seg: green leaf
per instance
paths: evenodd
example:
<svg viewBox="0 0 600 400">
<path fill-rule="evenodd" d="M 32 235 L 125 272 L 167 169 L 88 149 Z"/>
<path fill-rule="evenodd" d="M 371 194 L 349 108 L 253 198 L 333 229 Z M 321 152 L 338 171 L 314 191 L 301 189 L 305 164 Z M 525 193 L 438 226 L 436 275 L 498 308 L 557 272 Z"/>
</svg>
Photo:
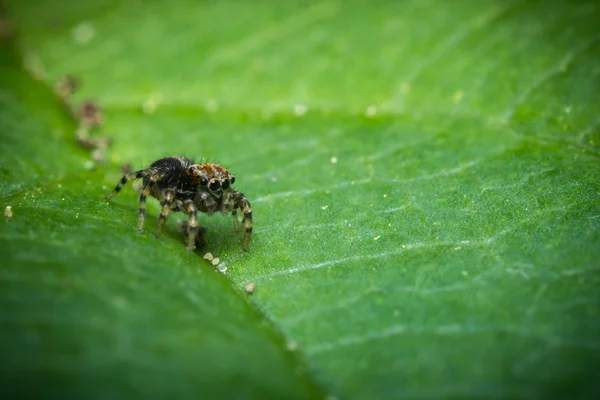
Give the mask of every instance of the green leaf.
<svg viewBox="0 0 600 400">
<path fill-rule="evenodd" d="M 0 294 L 1 312 L 0 349 L 3 365 L 0 381 L 4 395 L 11 397 L 29 396 L 39 398 L 198 398 L 325 398 L 324 390 L 309 375 L 301 357 L 287 349 L 286 340 L 269 320 L 237 293 L 226 279 L 195 254 L 188 254 L 174 229 L 157 242 L 151 235 L 138 235 L 131 226 L 132 209 L 126 202 L 107 205 L 101 195 L 107 192 L 102 173 L 86 170 L 86 152 L 76 148 L 73 135 L 74 126 L 47 87 L 14 68 L 2 66 L 0 74 L 3 89 L 0 93 L 2 145 L 2 205 L 11 207 L 12 217 L 5 216 L 0 233 L 0 247 L 3 259 L 0 271 Z M 6 59 L 10 61 L 10 50 L 4 48 Z M 134 200 L 131 193 L 123 198 Z"/>
<path fill-rule="evenodd" d="M 592 398 L 597 395 L 600 325 L 600 186 L 599 149 L 600 55 L 599 9 L 594 3 L 461 1 L 457 2 L 218 2 L 114 1 L 90 4 L 65 0 L 59 3 L 8 2 L 19 32 L 20 54 L 32 74 L 51 86 L 67 72 L 84 79 L 76 102 L 92 96 L 107 111 L 102 133 L 113 138 L 106 169 L 85 170 L 88 155 L 74 143 L 75 124 L 59 108 L 49 89 L 25 76 L 19 66 L 3 67 L 2 126 L 2 200 L 15 211 L 1 231 L 2 269 L 2 350 L 16 390 L 35 390 L 27 383 L 42 380 L 61 393 L 140 395 L 177 391 L 181 397 L 199 391 L 216 396 L 323 398 L 327 392 L 345 398 Z M 207 230 L 207 249 L 188 255 L 174 215 L 159 242 L 152 237 L 159 205 L 151 201 L 145 234 L 135 233 L 137 198 L 130 186 L 108 205 L 101 199 L 120 178 L 119 165 L 127 161 L 140 168 L 163 156 L 185 154 L 223 162 L 236 176 L 236 186 L 252 201 L 255 227 L 250 251 L 244 253 L 227 217 L 203 217 Z M 228 268 L 223 277 L 201 257 L 206 250 L 218 256 Z M 246 283 L 257 285 L 249 305 L 242 297 Z"/>
</svg>

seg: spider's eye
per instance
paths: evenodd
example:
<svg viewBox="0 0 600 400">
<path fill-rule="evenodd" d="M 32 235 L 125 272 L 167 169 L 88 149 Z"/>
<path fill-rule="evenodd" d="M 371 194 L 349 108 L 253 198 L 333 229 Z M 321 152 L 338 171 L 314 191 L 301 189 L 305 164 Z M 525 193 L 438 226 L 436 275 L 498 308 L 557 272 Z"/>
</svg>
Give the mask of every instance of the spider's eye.
<svg viewBox="0 0 600 400">
<path fill-rule="evenodd" d="M 209 188 L 211 191 L 215 191 L 219 190 L 219 189 L 221 185 L 219 181 L 215 180 L 213 180 L 210 184 Z"/>
<path fill-rule="evenodd" d="M 235 178 L 233 175 L 231 178 L 231 184 L 234 184 L 235 182 Z"/>
<path fill-rule="evenodd" d="M 191 172 L 195 171 L 196 168 L 194 166 L 190 166 L 192 167 L 189 167 L 189 172 Z"/>
<path fill-rule="evenodd" d="M 207 186 L 208 182 L 208 179 L 206 177 L 202 177 L 200 182 L 201 186 Z"/>
<path fill-rule="evenodd" d="M 222 188 L 223 190 L 227 190 L 229 188 L 230 184 L 229 179 L 228 181 L 227 179 L 222 182 Z"/>
</svg>

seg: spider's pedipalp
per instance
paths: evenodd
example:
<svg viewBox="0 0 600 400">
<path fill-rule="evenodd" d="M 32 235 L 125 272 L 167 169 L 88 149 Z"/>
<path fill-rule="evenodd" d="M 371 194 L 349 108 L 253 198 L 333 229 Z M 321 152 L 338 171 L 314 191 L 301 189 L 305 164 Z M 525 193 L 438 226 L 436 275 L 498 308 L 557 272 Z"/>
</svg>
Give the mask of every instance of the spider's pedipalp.
<svg viewBox="0 0 600 400">
<path fill-rule="evenodd" d="M 135 172 L 129 173 L 122 177 L 120 181 L 109 195 L 104 200 L 109 201 L 119 193 L 122 188 L 128 181 L 142 178 L 143 177 L 149 175 L 150 171 L 148 168 L 143 170 L 139 170 Z"/>
<path fill-rule="evenodd" d="M 221 210 L 220 210 L 223 215 L 225 215 L 232 211 L 235 203 L 234 200 L 234 193 L 232 190 L 228 190 L 224 192 L 221 206 Z"/>
<path fill-rule="evenodd" d="M 203 212 L 211 216 L 215 211 L 218 211 L 218 204 L 214 197 L 210 195 L 207 191 L 200 191 L 196 196 L 195 203 L 199 211 Z"/>
</svg>

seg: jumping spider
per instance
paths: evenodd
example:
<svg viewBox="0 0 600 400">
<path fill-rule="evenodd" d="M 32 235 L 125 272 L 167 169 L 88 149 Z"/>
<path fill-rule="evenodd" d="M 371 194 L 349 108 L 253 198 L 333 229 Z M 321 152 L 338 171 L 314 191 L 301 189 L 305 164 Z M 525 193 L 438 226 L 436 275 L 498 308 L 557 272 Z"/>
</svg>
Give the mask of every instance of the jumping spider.
<svg viewBox="0 0 600 400">
<path fill-rule="evenodd" d="M 196 164 L 193 160 L 183 157 L 166 157 L 152 163 L 148 168 L 126 174 L 106 198 L 107 202 L 118 194 L 127 181 L 143 178 L 143 188 L 140 195 L 140 206 L 137 226 L 138 232 L 142 231 L 145 217 L 146 199 L 149 194 L 160 201 L 161 207 L 156 234 L 158 238 L 170 211 L 177 212 L 181 211 L 189 216 L 188 222 L 184 224 L 188 236 L 187 249 L 192 252 L 198 243 L 201 247 L 204 243 L 205 229 L 198 224 L 197 211 L 203 212 L 209 215 L 219 211 L 224 215 L 231 212 L 233 218 L 235 231 L 239 231 L 239 221 L 237 215 L 237 208 L 241 209 L 243 214 L 242 223 L 244 229 L 242 240 L 243 251 L 247 250 L 253 228 L 251 204 L 241 192 L 233 190 L 231 186 L 235 181 L 235 177 L 226 169 L 220 165 L 207 163 Z"/>
</svg>

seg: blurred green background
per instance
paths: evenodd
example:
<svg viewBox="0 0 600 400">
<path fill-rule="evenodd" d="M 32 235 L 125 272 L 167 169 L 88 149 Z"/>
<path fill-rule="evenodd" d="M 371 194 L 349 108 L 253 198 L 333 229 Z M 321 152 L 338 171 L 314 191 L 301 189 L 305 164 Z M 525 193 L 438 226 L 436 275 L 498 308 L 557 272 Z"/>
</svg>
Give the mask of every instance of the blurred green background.
<svg viewBox="0 0 600 400">
<path fill-rule="evenodd" d="M 11 208 L 0 225 L 0 315 L 1 393 L 10 398 L 146 398 L 497 399 L 598 398 L 600 354 L 600 114 L 600 6 L 594 2 L 558 1 L 141 1 L 5 0 L 1 19 L 0 72 L 0 206 Z M 208 227 L 206 248 L 189 255 L 176 225 L 184 216 L 173 214 L 160 241 L 153 237 L 159 205 L 150 199 L 145 233 L 135 233 L 137 194 L 129 185 L 108 205 L 103 199 L 120 177 L 122 163 L 141 169 L 162 156 L 183 154 L 222 163 L 236 175 L 236 187 L 252 201 L 255 226 L 251 247 L 245 254 L 229 218 L 201 216 L 201 224 Z M 55 83 L 67 73 L 82 81 L 73 103 L 93 99 L 103 109 L 105 124 L 91 135 L 111 137 L 105 163 L 95 163 L 75 139 L 78 122 L 64 109 L 54 92 Z M 220 258 L 219 269 L 201 258 L 207 251 Z M 243 290 L 251 282 L 256 286 L 252 296 Z"/>
</svg>

